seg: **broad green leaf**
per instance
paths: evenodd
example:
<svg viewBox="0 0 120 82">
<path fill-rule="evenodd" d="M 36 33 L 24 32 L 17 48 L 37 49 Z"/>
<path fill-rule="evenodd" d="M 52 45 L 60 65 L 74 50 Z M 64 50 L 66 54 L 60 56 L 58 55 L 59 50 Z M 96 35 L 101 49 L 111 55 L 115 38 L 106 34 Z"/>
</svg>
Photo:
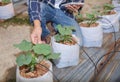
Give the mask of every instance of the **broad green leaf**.
<svg viewBox="0 0 120 82">
<path fill-rule="evenodd" d="M 51 53 L 51 47 L 47 44 L 35 44 L 37 45 L 33 46 L 33 51 L 38 54 L 43 55 L 47 55 Z"/>
<path fill-rule="evenodd" d="M 56 42 L 61 42 L 70 41 L 72 40 L 69 40 L 73 38 L 68 38 L 66 37 L 72 36 L 72 31 L 76 29 L 75 28 L 71 26 L 65 26 L 63 27 L 61 26 L 56 27 L 58 28 L 58 32 L 60 32 L 55 36 Z"/>
<path fill-rule="evenodd" d="M 56 26 L 57 28 L 58 29 L 62 27 L 60 24 Z"/>
<path fill-rule="evenodd" d="M 72 32 L 71 28 L 65 28 L 65 32 L 66 31 L 64 35 L 71 35 L 72 33 Z"/>
<path fill-rule="evenodd" d="M 25 55 L 21 55 L 17 57 L 16 61 L 18 66 L 20 66 L 24 65 Z"/>
<path fill-rule="evenodd" d="M 29 65 L 31 63 L 32 59 L 32 54 L 29 53 L 25 55 L 24 65 L 25 63 L 25 65 Z"/>
<path fill-rule="evenodd" d="M 52 54 L 47 56 L 47 59 L 56 59 L 60 58 L 60 53 L 52 53 Z"/>
<path fill-rule="evenodd" d="M 62 27 L 58 27 L 58 32 L 62 35 L 71 35 L 72 34 L 72 30 L 75 30 L 74 27 L 69 26 L 66 26 Z"/>
<path fill-rule="evenodd" d="M 56 42 L 58 42 L 64 40 L 64 37 L 62 35 L 56 34 L 58 35 L 55 35 Z"/>
<path fill-rule="evenodd" d="M 33 64 L 33 65 L 37 63 L 37 58 L 38 57 L 34 56 L 32 58 L 31 64 Z"/>
<path fill-rule="evenodd" d="M 64 35 L 66 31 L 65 32 L 65 28 L 61 27 L 60 28 L 59 26 L 58 31 L 61 35 Z"/>
<path fill-rule="evenodd" d="M 32 43 L 25 40 L 24 40 L 19 44 L 18 44 L 13 45 L 23 51 L 28 51 L 32 49 Z"/>
<path fill-rule="evenodd" d="M 25 65 L 29 65 L 31 63 L 32 59 L 32 55 L 30 54 L 26 54 L 28 55 L 21 54 L 23 55 L 18 56 L 16 60 L 16 61 L 19 67 L 20 66 Z"/>
</svg>

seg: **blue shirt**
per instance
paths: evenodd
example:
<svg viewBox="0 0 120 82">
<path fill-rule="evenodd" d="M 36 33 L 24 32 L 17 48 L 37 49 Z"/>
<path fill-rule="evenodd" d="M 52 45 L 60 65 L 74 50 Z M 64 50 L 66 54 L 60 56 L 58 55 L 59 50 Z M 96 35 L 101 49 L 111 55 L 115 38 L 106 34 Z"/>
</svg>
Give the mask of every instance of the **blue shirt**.
<svg viewBox="0 0 120 82">
<path fill-rule="evenodd" d="M 32 22 L 37 19 L 37 20 L 41 20 L 40 6 L 40 2 L 43 2 L 50 5 L 50 6 L 54 7 L 55 1 L 56 0 L 41 0 L 43 1 L 39 0 L 29 0 L 28 12 L 30 17 L 30 21 Z M 78 2 L 79 1 L 84 2 L 84 0 L 63 0 L 62 3 L 60 4 L 60 9 L 64 11 L 66 14 L 67 9 L 63 6 L 61 6 L 61 4 L 69 3 L 70 2 Z"/>
</svg>

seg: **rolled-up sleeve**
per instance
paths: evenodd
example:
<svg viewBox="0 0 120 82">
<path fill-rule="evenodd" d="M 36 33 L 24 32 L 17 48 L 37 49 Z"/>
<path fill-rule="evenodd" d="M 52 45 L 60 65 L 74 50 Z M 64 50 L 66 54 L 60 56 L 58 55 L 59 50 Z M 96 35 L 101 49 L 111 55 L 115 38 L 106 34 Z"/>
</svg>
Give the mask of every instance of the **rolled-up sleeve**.
<svg viewBox="0 0 120 82">
<path fill-rule="evenodd" d="M 31 24 L 32 23 L 33 23 L 34 20 L 41 20 L 40 9 L 40 4 L 39 0 L 29 0 L 28 12 L 29 14 Z"/>
</svg>

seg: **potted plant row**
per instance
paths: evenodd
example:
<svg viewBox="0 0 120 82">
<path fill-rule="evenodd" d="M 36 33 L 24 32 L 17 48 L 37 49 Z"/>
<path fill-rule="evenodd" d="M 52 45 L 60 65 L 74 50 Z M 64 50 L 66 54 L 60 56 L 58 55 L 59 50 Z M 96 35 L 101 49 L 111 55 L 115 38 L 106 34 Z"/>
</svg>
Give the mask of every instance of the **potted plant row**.
<svg viewBox="0 0 120 82">
<path fill-rule="evenodd" d="M 83 37 L 83 46 L 86 47 L 101 47 L 102 46 L 103 36 L 103 31 L 101 27 L 101 24 L 97 21 L 98 19 L 96 13 L 87 13 L 84 18 L 83 15 L 79 14 L 78 16 L 77 14 L 77 19 L 81 19 L 78 21 L 82 21 L 79 23 L 80 27 Z"/>
<path fill-rule="evenodd" d="M 59 68 L 69 67 L 70 66 L 74 66 L 78 64 L 79 62 L 79 54 L 80 48 L 78 44 L 77 45 L 78 40 L 76 36 L 74 35 L 72 35 L 72 30 L 73 32 L 74 28 L 69 26 L 63 26 L 59 25 L 57 26 L 58 32 L 58 34 L 52 37 L 51 41 L 52 49 L 53 47 L 53 52 L 57 53 L 61 53 L 60 58 L 61 59 L 58 59 L 54 60 L 55 65 Z"/>
<path fill-rule="evenodd" d="M 116 11 L 117 10 L 119 13 L 120 11 L 120 0 L 112 0 L 112 4 L 114 5 Z"/>
<path fill-rule="evenodd" d="M 52 63 L 49 61 L 47 60 L 52 59 L 58 59 L 60 54 L 58 53 L 53 53 L 52 51 L 52 47 L 51 49 L 50 45 L 46 44 L 32 44 L 32 43 L 25 40 L 24 39 L 21 43 L 17 44 L 15 44 L 15 47 L 19 48 L 22 52 L 19 55 L 16 60 L 17 64 L 16 78 L 16 82 L 53 82 L 53 76 L 51 72 L 52 70 Z"/>
<path fill-rule="evenodd" d="M 104 33 L 117 32 L 119 31 L 119 17 L 118 12 L 115 12 L 117 11 L 113 9 L 116 8 L 111 4 L 104 4 L 103 9 L 103 10 L 104 11 L 100 12 L 102 16 L 101 15 L 102 19 L 99 21 L 101 22 Z"/>
<path fill-rule="evenodd" d="M 15 15 L 14 10 L 14 9 L 13 5 L 12 0 L 0 0 L 0 19 L 8 19 L 14 16 Z"/>
</svg>

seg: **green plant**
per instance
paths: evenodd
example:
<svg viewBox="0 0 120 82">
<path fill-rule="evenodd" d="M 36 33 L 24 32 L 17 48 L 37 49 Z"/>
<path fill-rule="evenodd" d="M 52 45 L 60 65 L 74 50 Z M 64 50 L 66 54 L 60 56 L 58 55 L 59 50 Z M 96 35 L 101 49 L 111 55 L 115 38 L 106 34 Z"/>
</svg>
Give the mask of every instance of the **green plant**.
<svg viewBox="0 0 120 82">
<path fill-rule="evenodd" d="M 3 4 L 11 2 L 11 0 L 2 0 L 2 3 L 5 3 Z"/>
<path fill-rule="evenodd" d="M 51 59 L 55 59 L 59 58 L 60 53 L 53 53 L 51 48 L 50 45 L 46 44 L 35 44 L 35 45 L 30 42 L 29 42 L 25 40 L 24 40 L 19 44 L 15 44 L 14 46 L 18 48 L 22 51 L 24 52 L 22 53 L 17 57 L 16 61 L 18 66 L 23 66 L 24 65 L 29 67 L 30 71 L 34 71 L 35 67 L 36 64 L 39 63 L 45 59 L 47 60 Z"/>
<path fill-rule="evenodd" d="M 90 27 L 93 23 L 94 25 L 99 18 L 97 17 L 100 15 L 99 11 L 94 11 L 91 13 L 86 13 L 84 18 L 82 14 L 80 14 L 76 15 L 76 19 L 78 20 L 78 24 L 80 22 L 86 21 L 84 22 L 88 24 L 85 25 L 88 27 Z"/>
<path fill-rule="evenodd" d="M 2 27 L 6 28 L 10 25 L 14 25 L 12 26 L 19 25 L 30 25 L 29 18 L 28 16 L 24 16 L 20 17 L 19 16 L 15 16 L 11 18 L 4 21 L 0 23 L 0 27 Z"/>
<path fill-rule="evenodd" d="M 11 2 L 11 0 L 1 0 L 0 2 L 2 2 L 2 5 L 7 4 Z"/>
<path fill-rule="evenodd" d="M 114 9 L 114 5 L 113 4 L 109 4 L 107 3 L 103 5 L 103 10 L 102 14 L 106 14 L 105 15 L 109 13 L 110 12 L 112 12 L 110 11 Z"/>
<path fill-rule="evenodd" d="M 75 17 L 78 23 L 83 22 L 84 19 L 82 14 L 77 14 Z"/>
<path fill-rule="evenodd" d="M 86 15 L 87 24 L 89 28 L 92 24 L 96 23 L 96 22 L 98 19 L 97 15 L 95 14 L 97 13 L 90 13 L 92 14 L 88 13 Z"/>
<path fill-rule="evenodd" d="M 0 2 L 0 6 L 3 6 L 11 2 L 11 0 L 1 0 Z"/>
<path fill-rule="evenodd" d="M 75 30 L 73 27 L 67 26 L 61 27 L 63 26 L 59 25 L 57 27 L 59 33 L 56 35 L 55 34 L 55 38 L 56 42 L 61 43 L 65 43 L 63 44 L 67 43 L 71 43 L 73 41 L 72 38 L 72 31 Z"/>
</svg>

